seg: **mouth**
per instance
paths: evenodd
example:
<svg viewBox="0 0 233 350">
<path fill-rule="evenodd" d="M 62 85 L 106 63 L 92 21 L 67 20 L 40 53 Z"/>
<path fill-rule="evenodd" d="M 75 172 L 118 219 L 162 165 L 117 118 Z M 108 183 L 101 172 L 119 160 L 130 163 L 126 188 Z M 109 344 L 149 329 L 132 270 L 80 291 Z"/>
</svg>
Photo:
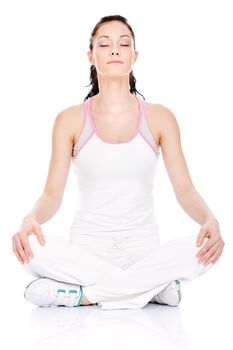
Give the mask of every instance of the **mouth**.
<svg viewBox="0 0 233 350">
<path fill-rule="evenodd" d="M 114 60 L 107 62 L 108 64 L 113 63 L 118 63 L 123 64 L 123 62 L 119 60 Z"/>
</svg>

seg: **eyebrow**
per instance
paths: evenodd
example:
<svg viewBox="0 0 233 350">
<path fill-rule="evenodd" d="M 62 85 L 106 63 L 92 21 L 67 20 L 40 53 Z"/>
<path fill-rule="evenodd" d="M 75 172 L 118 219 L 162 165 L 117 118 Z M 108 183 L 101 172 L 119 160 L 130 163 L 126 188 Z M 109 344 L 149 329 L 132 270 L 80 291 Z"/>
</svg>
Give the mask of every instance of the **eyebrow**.
<svg viewBox="0 0 233 350">
<path fill-rule="evenodd" d="M 98 39 L 102 37 L 110 38 L 108 37 L 110 36 L 103 35 L 97 38 Z M 128 35 L 123 35 L 119 36 L 122 37 L 126 36 L 130 38 L 130 36 Z"/>
</svg>

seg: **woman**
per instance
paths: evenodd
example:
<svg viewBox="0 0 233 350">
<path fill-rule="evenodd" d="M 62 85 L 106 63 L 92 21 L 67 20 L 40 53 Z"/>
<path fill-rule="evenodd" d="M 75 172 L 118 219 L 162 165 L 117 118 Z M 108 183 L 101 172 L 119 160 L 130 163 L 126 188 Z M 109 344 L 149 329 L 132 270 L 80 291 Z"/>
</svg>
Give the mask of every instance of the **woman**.
<svg viewBox="0 0 233 350">
<path fill-rule="evenodd" d="M 81 104 L 69 107 L 58 114 L 54 123 L 52 153 L 47 180 L 43 193 L 27 216 L 23 220 L 18 232 L 12 237 L 14 253 L 27 272 L 37 277 L 26 288 L 24 293 L 25 299 L 38 306 L 73 306 L 97 304 L 103 309 L 141 308 L 150 302 L 177 306 L 181 299 L 180 281 L 188 282 L 211 268 L 221 255 L 224 247 L 219 228 L 218 222 L 199 194 L 193 186 L 181 148 L 178 125 L 174 114 L 165 106 L 146 102 L 137 95 L 132 68 L 137 59 L 138 53 L 135 49 L 134 31 L 123 16 L 103 16 L 92 32 L 88 54 L 88 58 L 91 64 L 91 79 L 92 89 Z M 178 201 L 187 213 L 201 225 L 199 234 L 180 237 L 161 245 L 154 211 L 152 190 L 156 168 L 160 154 L 159 147 L 161 147 L 164 161 Z M 80 198 L 80 204 L 71 227 L 69 241 L 62 237 L 42 234 L 41 225 L 54 215 L 60 206 L 70 165 L 71 158 L 76 172 Z"/>
</svg>

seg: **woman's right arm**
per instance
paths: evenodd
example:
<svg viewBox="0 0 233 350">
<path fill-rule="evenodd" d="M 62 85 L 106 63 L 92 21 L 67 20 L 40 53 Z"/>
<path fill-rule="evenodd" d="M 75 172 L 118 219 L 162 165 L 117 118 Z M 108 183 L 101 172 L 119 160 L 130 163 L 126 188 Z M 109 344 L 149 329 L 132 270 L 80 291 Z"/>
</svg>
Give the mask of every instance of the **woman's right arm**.
<svg viewBox="0 0 233 350">
<path fill-rule="evenodd" d="M 52 218 L 58 210 L 62 202 L 63 195 L 69 171 L 71 161 L 73 142 L 74 144 L 74 129 L 80 126 L 81 130 L 81 121 L 79 122 L 80 118 L 77 118 L 78 106 L 71 106 L 58 114 L 54 123 L 52 135 L 52 151 L 47 178 L 45 186 L 42 195 L 40 196 L 31 210 L 24 218 L 21 225 L 16 233 L 12 237 L 13 251 L 20 262 L 23 263 L 28 260 L 28 256 L 33 257 L 33 255 L 27 239 L 29 234 L 35 234 L 39 242 L 43 245 L 44 239 L 40 225 Z"/>
</svg>

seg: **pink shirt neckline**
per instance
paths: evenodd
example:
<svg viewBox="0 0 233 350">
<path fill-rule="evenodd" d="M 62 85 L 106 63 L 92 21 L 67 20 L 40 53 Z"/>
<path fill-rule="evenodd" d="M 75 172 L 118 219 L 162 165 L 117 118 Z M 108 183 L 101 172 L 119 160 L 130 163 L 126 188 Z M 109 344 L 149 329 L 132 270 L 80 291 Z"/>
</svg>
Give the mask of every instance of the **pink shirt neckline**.
<svg viewBox="0 0 233 350">
<path fill-rule="evenodd" d="M 138 102 L 138 109 L 139 109 L 137 126 L 135 131 L 134 132 L 126 141 L 122 142 L 114 143 L 115 142 L 110 142 L 104 139 L 99 135 L 96 127 L 94 121 L 91 108 L 91 103 L 93 96 L 89 97 L 87 101 L 87 106 L 90 118 L 90 119 L 94 132 L 99 139 L 103 142 L 112 145 L 119 145 L 126 144 L 135 139 L 139 133 L 140 128 L 141 124 L 142 116 L 142 108 L 141 104 L 142 102 L 139 97 L 135 95 L 136 98 Z"/>
</svg>

